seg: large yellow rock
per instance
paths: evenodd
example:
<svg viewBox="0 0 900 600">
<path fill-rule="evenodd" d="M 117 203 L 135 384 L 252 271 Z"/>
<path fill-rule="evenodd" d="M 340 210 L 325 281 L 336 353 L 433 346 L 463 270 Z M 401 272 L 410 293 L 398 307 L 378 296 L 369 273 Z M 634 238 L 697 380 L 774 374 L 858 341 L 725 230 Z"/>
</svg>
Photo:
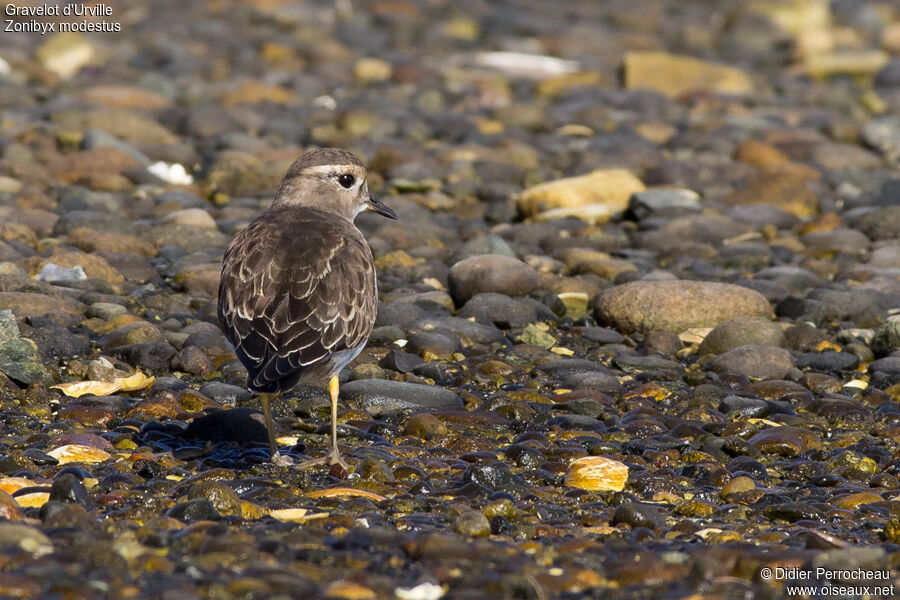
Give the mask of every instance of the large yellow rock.
<svg viewBox="0 0 900 600">
<path fill-rule="evenodd" d="M 595 170 L 589 174 L 546 182 L 534 186 L 524 191 L 518 198 L 518 207 L 521 213 L 528 217 L 542 217 L 557 218 L 567 216 L 575 216 L 590 222 L 604 221 L 612 215 L 625 209 L 632 194 L 645 189 L 644 184 L 632 173 L 624 169 Z"/>
<path fill-rule="evenodd" d="M 66 32 L 54 35 L 36 49 L 36 57 L 43 67 L 63 78 L 69 78 L 79 72 L 81 68 L 88 64 L 94 56 L 95 52 L 93 47 L 86 38 L 77 33 Z"/>
<path fill-rule="evenodd" d="M 701 91 L 731 94 L 751 94 L 755 87 L 752 79 L 743 71 L 734 67 L 707 62 L 696 58 L 653 51 L 627 52 L 624 59 L 625 87 L 630 90 L 637 89 L 645 89 L 655 91 L 672 98 L 691 92 Z"/>
</svg>

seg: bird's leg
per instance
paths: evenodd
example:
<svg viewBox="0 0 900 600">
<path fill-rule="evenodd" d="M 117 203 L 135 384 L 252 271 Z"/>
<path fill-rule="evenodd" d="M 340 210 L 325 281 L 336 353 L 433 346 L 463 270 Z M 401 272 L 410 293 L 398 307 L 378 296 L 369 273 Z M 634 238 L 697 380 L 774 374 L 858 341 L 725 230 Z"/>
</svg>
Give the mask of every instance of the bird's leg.
<svg viewBox="0 0 900 600">
<path fill-rule="evenodd" d="M 334 375 L 330 378 L 328 387 L 331 406 L 331 448 L 329 452 L 326 456 L 305 461 L 299 465 L 300 468 L 325 463 L 332 465 L 338 464 L 349 472 L 351 466 L 343 460 L 337 442 L 337 412 L 339 393 L 339 380 L 337 375 Z"/>
<path fill-rule="evenodd" d="M 333 465 L 338 464 L 342 466 L 345 470 L 349 471 L 351 467 L 342 459 L 337 440 L 337 412 L 339 396 L 339 379 L 337 373 L 329 379 L 329 393 L 331 405 L 331 438 L 332 446 L 328 462 Z"/>
<path fill-rule="evenodd" d="M 282 466 L 293 465 L 293 460 L 289 457 L 281 455 L 278 449 L 278 445 L 275 438 L 274 425 L 271 410 L 271 394 L 267 393 L 260 393 L 259 400 L 264 413 L 270 448 L 270 461 L 275 464 Z"/>
</svg>

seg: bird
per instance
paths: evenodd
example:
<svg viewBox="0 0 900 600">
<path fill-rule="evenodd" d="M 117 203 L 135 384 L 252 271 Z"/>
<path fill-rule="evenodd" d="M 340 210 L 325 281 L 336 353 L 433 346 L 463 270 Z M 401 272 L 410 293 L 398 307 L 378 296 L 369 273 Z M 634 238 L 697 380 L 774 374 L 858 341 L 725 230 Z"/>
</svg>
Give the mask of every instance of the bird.
<svg viewBox="0 0 900 600">
<path fill-rule="evenodd" d="M 371 211 L 390 219 L 397 219 L 397 213 L 369 193 L 365 166 L 353 153 L 336 147 L 309 150 L 294 161 L 285 174 L 269 207 L 231 240 L 224 254 L 217 304 L 218 323 L 235 354 L 248 372 L 247 385 L 250 392 L 258 395 L 265 419 L 273 464 L 290 465 L 294 462 L 279 452 L 274 433 L 271 406 L 272 396 L 288 391 L 299 383 L 326 381 L 331 405 L 331 450 L 326 456 L 306 461 L 299 466 L 327 463 L 350 469 L 341 456 L 337 441 L 338 374 L 362 351 L 374 326 L 377 306 L 376 272 L 371 248 L 353 220 L 360 212 Z"/>
</svg>

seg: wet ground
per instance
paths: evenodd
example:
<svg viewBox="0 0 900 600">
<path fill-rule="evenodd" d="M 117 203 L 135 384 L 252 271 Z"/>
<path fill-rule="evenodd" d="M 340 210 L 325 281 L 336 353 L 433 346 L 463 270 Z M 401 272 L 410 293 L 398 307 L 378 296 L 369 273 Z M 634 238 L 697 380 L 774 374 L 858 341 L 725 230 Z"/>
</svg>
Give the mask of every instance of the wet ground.
<svg viewBox="0 0 900 600">
<path fill-rule="evenodd" d="M 91 4 L 98 16 L 13 15 L 15 32 L 0 35 L 0 590 L 6 598 L 207 598 L 464 599 L 801 597 L 838 590 L 834 597 L 892 597 L 900 571 L 900 8 L 890 1 L 446 1 L 224 2 Z M 379 274 L 379 314 L 369 345 L 342 377 L 339 438 L 351 471 L 323 466 L 305 470 L 270 465 L 261 414 L 216 324 L 215 299 L 221 256 L 230 238 L 265 208 L 290 161 L 312 145 L 349 148 L 369 166 L 369 187 L 401 216 L 395 223 L 367 214 L 357 219 L 372 248 Z M 328 397 L 320 387 L 300 387 L 274 402 L 283 452 L 298 459 L 325 452 L 329 432 Z M 91 32 L 59 34 L 61 23 Z"/>
</svg>

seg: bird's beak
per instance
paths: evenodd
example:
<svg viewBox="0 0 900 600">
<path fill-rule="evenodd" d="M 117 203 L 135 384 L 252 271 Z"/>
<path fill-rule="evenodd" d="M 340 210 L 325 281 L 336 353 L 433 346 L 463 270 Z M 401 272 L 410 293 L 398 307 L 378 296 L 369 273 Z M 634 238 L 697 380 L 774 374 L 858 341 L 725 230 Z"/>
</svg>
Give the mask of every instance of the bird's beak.
<svg viewBox="0 0 900 600">
<path fill-rule="evenodd" d="M 389 207 L 381 201 L 373 196 L 369 196 L 368 200 L 366 203 L 366 210 L 371 211 L 391 219 L 397 220 L 397 214 Z"/>
</svg>

